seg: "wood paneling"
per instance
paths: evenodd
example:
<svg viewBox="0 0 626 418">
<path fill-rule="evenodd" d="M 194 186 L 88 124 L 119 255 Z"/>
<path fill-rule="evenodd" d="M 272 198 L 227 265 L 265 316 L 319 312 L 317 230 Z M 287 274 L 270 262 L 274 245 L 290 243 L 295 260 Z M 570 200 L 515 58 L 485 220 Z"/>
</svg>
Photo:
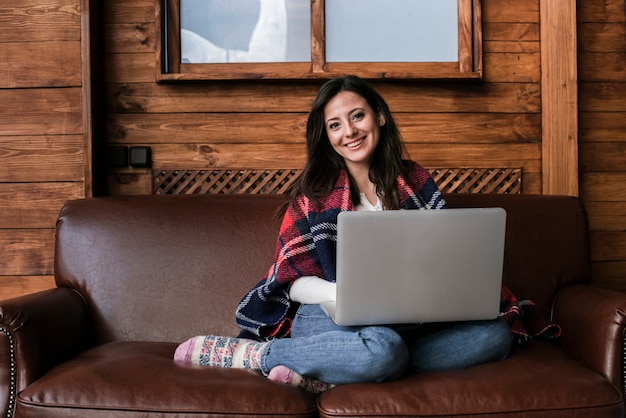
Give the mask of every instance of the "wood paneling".
<svg viewBox="0 0 626 418">
<path fill-rule="evenodd" d="M 57 41 L 80 40 L 80 0 L 18 0 L 20 1 L 4 2 L 0 5 L 0 42 L 39 42 Z"/>
<path fill-rule="evenodd" d="M 0 60 L 3 64 L 0 68 L 0 84 L 5 87 L 11 87 L 15 88 L 36 85 L 51 87 L 55 86 L 64 87 L 81 85 L 81 70 L 80 41 L 54 41 L 52 42 L 17 42 L 1 44 L 0 53 Z M 42 61 L 49 63 L 44 67 L 37 64 Z"/>
<path fill-rule="evenodd" d="M 55 224 L 60 208 L 66 200 L 84 197 L 92 179 L 86 175 L 89 171 L 88 129 L 85 125 L 89 107 L 84 81 L 84 46 L 88 44 L 80 18 L 89 11 L 85 0 L 21 0 L 17 2 L 4 2 L 0 7 L 0 116 L 0 251 L 0 300 L 52 287 Z"/>
<path fill-rule="evenodd" d="M 0 200 L 0 212 L 4 214 L 0 219 L 0 228 L 10 229 L 16 226 L 23 228 L 49 228 L 55 225 L 58 214 L 64 202 L 68 200 L 84 197 L 84 184 L 80 182 L 64 182 L 44 183 L 36 182 L 34 183 L 0 183 L 0 196 L 11 196 L 11 199 Z"/>
<path fill-rule="evenodd" d="M 40 88 L 0 89 L 0 103 L 11 104 L 4 106 L 0 106 L 0 136 L 17 136 L 83 134 L 81 88 L 75 88 Z"/>
<path fill-rule="evenodd" d="M 249 83 L 231 84 L 212 83 L 207 85 L 139 83 L 108 83 L 107 88 L 109 115 L 136 113 L 147 115 L 154 113 L 176 114 L 195 113 L 263 113 L 308 112 L 313 99 L 320 84 L 316 82 L 304 82 L 300 84 L 281 84 L 268 82 L 257 85 Z M 456 113 L 460 112 L 487 113 L 539 113 L 541 108 L 541 86 L 537 83 L 496 83 L 455 85 L 431 83 L 408 83 L 399 85 L 395 83 L 373 83 L 380 93 L 385 96 L 393 113 L 416 113 L 424 116 L 425 121 L 430 113 Z"/>
<path fill-rule="evenodd" d="M 84 174 L 85 157 L 84 142 L 82 135 L 38 135 L 33 136 L 0 136 L 0 178 L 4 182 L 18 183 L 29 182 L 47 182 L 66 181 L 74 179 L 80 179 Z"/>
<path fill-rule="evenodd" d="M 55 233 L 54 228 L 34 229 L 13 228 L 9 229 L 0 229 L 0 248 L 2 248 L 3 254 L 0 258 L 0 270 L 3 274 L 0 277 L 5 276 L 28 276 L 53 275 L 54 243 L 54 237 Z"/>
<path fill-rule="evenodd" d="M 626 94 L 626 53 L 626 9 L 622 0 L 611 0 L 601 1 L 585 0 L 578 2 L 578 51 L 579 79 L 580 193 L 588 212 L 591 232 L 591 250 L 593 262 L 592 272 L 594 283 L 626 292 L 626 205 L 626 102 L 624 98 Z"/>
<path fill-rule="evenodd" d="M 541 30 L 541 44 L 542 110 L 542 132 L 543 192 L 547 194 L 563 194 L 578 196 L 578 111 L 577 34 L 574 29 L 576 20 L 576 0 L 542 1 L 540 6 Z"/>
<path fill-rule="evenodd" d="M 185 143 L 249 143 L 252 137 L 256 144 L 285 143 L 296 143 L 303 145 L 305 135 L 306 113 L 256 113 L 252 114 L 232 113 L 186 113 L 180 115 L 174 120 L 167 114 L 120 114 L 112 115 L 107 124 L 108 137 L 111 144 L 135 144 L 150 145 L 163 144 L 172 142 L 172 135 L 185 134 Z M 530 113 L 457 113 L 455 118 L 451 120 L 449 114 L 439 113 L 429 114 L 427 119 L 415 113 L 397 113 L 396 120 L 406 141 L 410 143 L 457 143 L 463 137 L 467 142 L 486 144 L 529 142 L 541 142 L 540 124 L 540 115 Z"/>
<path fill-rule="evenodd" d="M 0 276 L 0 300 L 4 300 L 23 295 L 37 292 L 55 287 L 54 276 Z"/>
</svg>

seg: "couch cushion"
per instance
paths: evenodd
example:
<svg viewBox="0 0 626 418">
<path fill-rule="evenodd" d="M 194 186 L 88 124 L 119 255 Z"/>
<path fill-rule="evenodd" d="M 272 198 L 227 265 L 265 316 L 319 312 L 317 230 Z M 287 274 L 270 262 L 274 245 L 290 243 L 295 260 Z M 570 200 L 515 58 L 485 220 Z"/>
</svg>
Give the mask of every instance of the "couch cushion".
<svg viewBox="0 0 626 418">
<path fill-rule="evenodd" d="M 621 393 L 596 372 L 568 359 L 560 348 L 538 340 L 532 346 L 519 349 L 507 360 L 449 372 L 435 372 L 416 375 L 397 381 L 380 384 L 366 384 L 339 386 L 323 394 L 319 399 L 320 417 L 389 417 L 396 416 L 427 417 L 512 416 L 517 414 L 527 417 L 623 417 L 623 401 Z"/>
<path fill-rule="evenodd" d="M 124 417 L 174 416 L 251 417 L 302 417 L 317 416 L 314 399 L 298 389 L 285 385 L 272 382 L 263 376 L 250 371 L 241 370 L 187 366 L 175 363 L 172 359 L 176 345 L 169 343 L 141 342 L 117 342 L 103 345 L 85 352 L 73 360 L 63 364 L 54 369 L 20 393 L 17 404 L 17 417 L 111 417 L 114 411 L 130 411 Z"/>
</svg>

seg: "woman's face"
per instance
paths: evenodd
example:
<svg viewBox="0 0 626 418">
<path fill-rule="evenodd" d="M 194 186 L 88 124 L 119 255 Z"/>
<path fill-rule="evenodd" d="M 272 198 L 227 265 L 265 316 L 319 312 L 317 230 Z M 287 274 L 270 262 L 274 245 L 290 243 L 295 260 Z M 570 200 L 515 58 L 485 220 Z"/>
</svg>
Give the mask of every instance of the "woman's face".
<svg viewBox="0 0 626 418">
<path fill-rule="evenodd" d="M 384 117 L 370 107 L 363 97 L 351 91 L 342 91 L 330 100 L 324 108 L 324 114 L 325 128 L 332 147 L 344 160 L 348 169 L 352 172 L 357 169 L 369 169 L 374 153 L 380 139 L 380 127 L 385 124 Z"/>
</svg>

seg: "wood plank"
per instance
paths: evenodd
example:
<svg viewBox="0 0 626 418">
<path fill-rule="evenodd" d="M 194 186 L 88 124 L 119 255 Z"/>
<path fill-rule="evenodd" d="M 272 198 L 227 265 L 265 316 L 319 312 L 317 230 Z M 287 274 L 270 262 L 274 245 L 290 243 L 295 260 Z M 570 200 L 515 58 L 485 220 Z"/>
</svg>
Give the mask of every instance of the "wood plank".
<svg viewBox="0 0 626 418">
<path fill-rule="evenodd" d="M 122 54 L 105 54 L 105 61 L 109 67 L 105 74 L 105 81 L 109 83 L 153 83 L 156 79 L 156 60 L 155 53 L 126 53 Z"/>
<path fill-rule="evenodd" d="M 581 145 L 585 142 L 603 142 L 626 141 L 626 112 L 579 112 L 579 140 Z M 584 157 L 585 152 L 580 151 L 580 155 Z"/>
<path fill-rule="evenodd" d="M 621 201 L 585 201 L 585 207 L 588 213 L 590 228 L 593 231 L 621 231 L 626 237 L 626 200 L 624 197 L 625 192 L 621 192 Z"/>
<path fill-rule="evenodd" d="M 94 195 L 94 188 L 96 193 L 105 192 L 98 186 L 102 183 L 101 164 L 94 152 L 94 148 L 103 150 L 103 142 L 102 133 L 105 129 L 100 125 L 103 118 L 101 100 L 102 63 L 99 54 L 101 47 L 97 33 L 102 31 L 101 26 L 97 21 L 96 0 L 81 0 L 81 76 L 83 81 L 81 91 L 83 146 L 85 156 L 83 168 L 84 190 L 84 197 L 90 197 Z"/>
<path fill-rule="evenodd" d="M 59 136 L 52 135 L 48 136 L 0 136 L 0 178 L 4 182 L 69 181 L 85 181 L 84 165 L 86 157 L 84 152 L 83 137 L 79 135 L 65 135 Z"/>
<path fill-rule="evenodd" d="M 576 45 L 576 0 L 541 0 L 540 5 L 542 54 L 540 63 L 542 90 L 542 127 L 543 193 L 548 194 L 578 195 L 578 84 Z"/>
<path fill-rule="evenodd" d="M 104 25 L 104 53 L 150 53 L 154 54 L 156 50 L 155 27 L 154 21 L 149 23 L 120 23 Z"/>
<path fill-rule="evenodd" d="M 0 276 L 41 275 L 53 275 L 53 269 L 55 228 L 48 229 L 0 229 L 0 246 L 3 252 L 0 258 Z"/>
<path fill-rule="evenodd" d="M 485 61 L 485 80 L 492 82 L 522 82 L 536 83 L 540 81 L 540 54 L 536 53 L 485 53 L 483 57 Z M 156 63 L 154 53 L 130 53 L 126 54 L 106 54 L 106 61 L 111 63 L 111 71 L 107 71 L 107 81 L 115 83 L 127 82 L 138 83 L 150 82 L 155 79 Z M 367 70 L 371 72 L 371 77 L 375 78 L 376 74 L 386 74 L 390 77 L 394 77 L 393 73 L 389 68 L 389 64 L 381 64 L 378 69 L 374 64 L 369 64 Z M 350 64 L 330 64 L 326 64 L 326 70 L 330 72 L 336 71 L 344 73 L 353 71 L 348 70 Z M 354 64 L 353 70 L 360 72 L 364 71 L 361 64 Z M 206 76 L 206 70 L 203 70 L 202 76 Z M 184 70 L 190 73 L 191 67 Z M 229 77 L 224 74 L 219 77 Z M 231 75 L 236 78 L 240 76 Z M 433 67 L 435 72 L 437 67 Z"/>
<path fill-rule="evenodd" d="M 626 9 L 623 0 L 612 0 L 594 1 L 591 0 L 587 1 L 580 1 L 577 5 L 577 10 L 580 22 L 626 22 Z"/>
<path fill-rule="evenodd" d="M 107 189 L 110 195 L 148 195 L 152 194 L 152 170 L 135 170 L 131 171 L 123 170 L 117 170 L 108 173 L 107 178 Z"/>
<path fill-rule="evenodd" d="M 591 231 L 590 235 L 591 251 L 591 257 L 592 261 L 622 261 L 626 260 L 626 233 L 623 231 Z"/>
<path fill-rule="evenodd" d="M 0 135 L 54 135 L 83 134 L 83 129 L 81 88 L 64 88 L 42 89 L 12 89 L 6 90 L 0 89 L 0 103 L 10 103 L 11 106 L 0 106 Z"/>
<path fill-rule="evenodd" d="M 221 112 L 308 112 L 319 87 L 319 82 L 287 83 L 264 82 L 258 84 L 236 83 L 177 84 L 135 83 L 107 84 L 106 102 L 109 107 L 108 111 L 114 113 L 188 113 Z M 389 83 L 379 82 L 373 84 L 386 99 L 393 112 L 477 112 L 532 113 L 540 111 L 541 95 L 540 85 L 535 83 L 503 83 L 463 84 L 462 90 L 456 85 L 432 83 Z"/>
<path fill-rule="evenodd" d="M 497 144 L 493 145 L 475 144 L 414 144 L 408 143 L 407 148 L 412 159 L 427 167 L 475 167 L 522 168 L 524 173 L 541 173 L 541 161 L 540 144 Z"/>
<path fill-rule="evenodd" d="M 0 183 L 0 196 L 10 196 L 9 199 L 0 199 L 0 228 L 54 228 L 59 212 L 65 201 L 85 197 L 85 187 L 83 182 L 54 182 L 52 183 Z"/>
<path fill-rule="evenodd" d="M 588 82 L 583 79 L 579 81 L 580 110 L 586 112 L 626 112 L 626 100 L 623 99 L 626 97 L 626 83 L 620 82 L 607 83 L 593 82 Z"/>
<path fill-rule="evenodd" d="M 626 26 L 623 22 L 615 23 L 607 23 L 603 22 L 599 23 L 579 23 L 578 28 L 579 39 L 578 46 L 579 53 L 596 52 L 623 52 L 626 48 Z"/>
<path fill-rule="evenodd" d="M 474 12 L 472 6 L 472 0 L 458 0 L 458 18 L 459 22 L 458 29 L 458 64 L 460 72 L 470 72 L 475 71 L 474 66 L 474 48 L 472 47 L 474 42 L 473 25 L 473 16 Z"/>
<path fill-rule="evenodd" d="M 0 301 L 1 301 L 41 291 L 56 288 L 54 276 L 49 275 L 47 276 L 0 276 Z"/>
<path fill-rule="evenodd" d="M 311 24 L 311 64 L 312 72 L 317 73 L 323 73 L 326 62 L 325 58 L 326 56 L 325 28 L 326 28 L 325 17 L 325 0 L 311 0 L 311 15 L 312 19 Z"/>
<path fill-rule="evenodd" d="M 622 142 L 589 142 L 579 144 L 580 152 L 579 164 L 582 172 L 600 172 L 604 173 L 611 172 L 617 172 L 620 174 L 626 171 L 626 141 Z M 581 180 L 581 187 L 586 181 Z"/>
<path fill-rule="evenodd" d="M 300 168 L 304 165 L 306 152 L 304 144 L 264 144 L 252 147 L 248 144 L 216 144 L 207 142 L 202 144 L 187 144 L 179 143 L 161 144 L 152 148 L 153 167 L 161 169 L 227 169 L 231 168 L 254 169 L 285 169 Z M 431 167 L 478 167 L 478 161 L 481 167 L 516 168 L 522 167 L 525 172 L 540 172 L 541 159 L 540 144 L 497 144 L 493 145 L 477 144 L 448 144 L 408 143 L 407 148 L 410 155 L 424 166 Z"/>
<path fill-rule="evenodd" d="M 107 123 L 107 135 L 110 144 L 126 144 L 131 145 L 164 143 L 173 142 L 171 138 L 178 138 L 187 143 L 205 142 L 209 138 L 212 143 L 302 143 L 305 139 L 306 114 L 294 113 L 260 113 L 256 114 L 244 113 L 200 114 L 195 113 L 179 114 L 112 114 Z M 418 114 L 408 113 L 396 113 L 395 119 L 406 141 L 415 142 L 428 142 L 455 143 L 459 142 L 482 143 L 540 142 L 541 133 L 541 116 L 537 114 L 504 114 L 460 113 L 452 115 L 441 113 Z"/>
<path fill-rule="evenodd" d="M 541 173 L 537 172 L 531 173 L 523 172 L 522 179 L 522 194 L 541 194 L 542 180 Z"/>
<path fill-rule="evenodd" d="M 0 5 L 0 42 L 61 41 L 80 41 L 80 0 L 21 0 L 16 2 L 12 1 L 3 1 Z"/>
<path fill-rule="evenodd" d="M 485 53 L 540 53 L 540 42 L 512 41 L 485 41 L 483 45 Z"/>
<path fill-rule="evenodd" d="M 539 0 L 490 0 L 482 2 L 482 9 L 483 19 L 484 23 L 491 22 L 520 23 L 529 22 L 539 22 Z"/>
<path fill-rule="evenodd" d="M 483 37 L 484 41 L 501 41 L 524 42 L 540 42 L 540 28 L 538 22 L 528 23 L 496 22 L 485 22 L 483 26 Z"/>
<path fill-rule="evenodd" d="M 483 47 L 485 53 L 540 53 L 539 23 L 488 23 L 484 25 L 483 38 Z"/>
<path fill-rule="evenodd" d="M 101 2 L 102 7 L 101 7 L 104 23 L 133 23 L 154 22 L 155 18 L 155 0 L 115 0 Z"/>
<path fill-rule="evenodd" d="M 0 49 L 0 60 L 3 64 L 0 68 L 0 88 L 81 86 L 81 60 L 80 41 L 52 41 L 50 42 L 23 42 L 3 43 Z"/>
<path fill-rule="evenodd" d="M 585 204 L 596 201 L 602 202 L 613 201 L 626 201 L 626 189 L 624 186 L 626 179 L 626 172 L 583 172 L 581 175 L 581 182 L 580 187 L 581 191 L 581 195 L 584 199 Z"/>
<path fill-rule="evenodd" d="M 600 53 L 592 53 L 588 52 L 580 54 L 578 58 L 580 75 L 586 82 L 617 82 L 622 83 L 626 82 L 626 73 L 624 70 L 624 64 L 626 61 L 626 53 L 623 52 L 615 53 L 604 52 Z"/>
<path fill-rule="evenodd" d="M 488 82 L 534 83 L 538 83 L 541 79 L 540 63 L 541 55 L 537 53 L 484 53 L 484 80 Z"/>
</svg>

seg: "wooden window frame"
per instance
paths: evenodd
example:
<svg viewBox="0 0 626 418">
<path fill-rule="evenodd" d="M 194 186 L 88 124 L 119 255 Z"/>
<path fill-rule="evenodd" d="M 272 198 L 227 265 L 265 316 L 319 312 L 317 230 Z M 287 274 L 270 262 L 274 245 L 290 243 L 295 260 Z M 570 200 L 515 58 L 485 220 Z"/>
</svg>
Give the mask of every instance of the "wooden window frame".
<svg viewBox="0 0 626 418">
<path fill-rule="evenodd" d="M 369 79 L 477 80 L 483 78 L 482 59 L 482 31 L 481 0 L 457 0 L 459 15 L 458 37 L 459 57 L 458 62 L 378 62 L 356 63 L 325 62 L 325 20 L 324 16 L 325 0 L 311 0 L 311 62 L 265 63 L 232 63 L 180 64 L 180 0 L 156 0 L 157 67 L 157 82 L 174 81 L 238 80 L 255 79 L 327 79 L 346 74 L 353 74 Z"/>
</svg>

